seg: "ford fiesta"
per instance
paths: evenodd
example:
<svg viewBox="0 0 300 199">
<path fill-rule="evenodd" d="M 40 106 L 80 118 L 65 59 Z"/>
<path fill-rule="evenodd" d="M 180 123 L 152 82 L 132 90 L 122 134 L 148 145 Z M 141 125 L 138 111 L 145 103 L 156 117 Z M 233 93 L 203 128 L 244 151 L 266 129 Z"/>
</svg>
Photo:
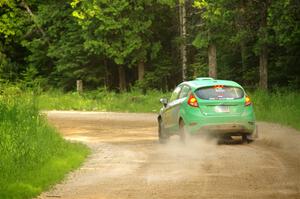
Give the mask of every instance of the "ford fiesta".
<svg viewBox="0 0 300 199">
<path fill-rule="evenodd" d="M 159 101 L 163 104 L 158 117 L 159 141 L 164 144 L 169 137 L 176 134 L 180 136 L 181 140 L 185 140 L 187 135 L 209 135 L 216 136 L 223 139 L 232 139 L 232 136 L 241 136 L 242 140 L 248 142 L 248 143 L 257 137 L 257 131 L 255 123 L 255 117 L 251 100 L 242 87 L 236 82 L 224 80 L 216 80 L 212 78 L 198 78 L 194 80 L 183 82 L 176 87 L 172 94 L 170 100 L 163 98 Z"/>
</svg>

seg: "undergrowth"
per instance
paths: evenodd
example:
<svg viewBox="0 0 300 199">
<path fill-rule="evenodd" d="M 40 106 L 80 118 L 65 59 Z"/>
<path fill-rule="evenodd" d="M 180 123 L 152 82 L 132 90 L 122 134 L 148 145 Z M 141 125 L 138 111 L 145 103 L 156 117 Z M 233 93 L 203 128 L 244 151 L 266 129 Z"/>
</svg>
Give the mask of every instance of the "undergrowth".
<svg viewBox="0 0 300 199">
<path fill-rule="evenodd" d="M 41 93 L 38 98 L 40 110 L 72 110 L 95 111 L 124 112 L 150 112 L 155 113 L 159 111 L 161 107 L 159 100 L 162 97 L 169 97 L 170 93 L 164 93 L 155 90 L 149 91 L 145 95 L 138 91 L 134 91 L 121 93 L 111 92 L 104 89 L 99 89 L 99 90 L 84 92 L 83 94 L 79 94 L 75 92 L 64 93 L 60 91 L 52 91 Z"/>
<path fill-rule="evenodd" d="M 264 121 L 279 123 L 285 125 L 293 127 L 300 130 L 300 93 L 292 91 L 283 91 L 267 92 L 258 90 L 249 94 L 254 102 L 254 107 L 257 120 Z"/>
<path fill-rule="evenodd" d="M 11 89 L 1 90 L 0 101 L 0 192 L 0 198 L 3 199 L 7 198 L 12 199 L 21 199 L 34 197 L 54 184 L 62 180 L 66 173 L 78 167 L 83 161 L 90 151 L 84 146 L 77 143 L 71 143 L 63 139 L 55 129 L 48 125 L 46 118 L 39 113 L 36 98 L 29 93 L 25 94 L 18 89 L 14 88 Z"/>
</svg>

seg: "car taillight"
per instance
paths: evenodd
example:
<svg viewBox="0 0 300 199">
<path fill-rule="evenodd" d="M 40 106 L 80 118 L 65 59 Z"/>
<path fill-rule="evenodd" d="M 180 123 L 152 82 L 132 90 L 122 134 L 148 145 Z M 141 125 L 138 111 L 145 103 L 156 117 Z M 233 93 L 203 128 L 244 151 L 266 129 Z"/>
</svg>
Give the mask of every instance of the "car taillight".
<svg viewBox="0 0 300 199">
<path fill-rule="evenodd" d="M 198 103 L 197 100 L 193 94 L 190 94 L 188 101 L 188 105 L 189 105 L 193 107 L 198 107 Z"/>
<path fill-rule="evenodd" d="M 214 88 L 216 89 L 220 89 L 224 88 L 224 85 L 215 85 Z"/>
<path fill-rule="evenodd" d="M 252 104 L 251 100 L 249 96 L 246 96 L 245 99 L 245 106 L 248 106 Z"/>
</svg>

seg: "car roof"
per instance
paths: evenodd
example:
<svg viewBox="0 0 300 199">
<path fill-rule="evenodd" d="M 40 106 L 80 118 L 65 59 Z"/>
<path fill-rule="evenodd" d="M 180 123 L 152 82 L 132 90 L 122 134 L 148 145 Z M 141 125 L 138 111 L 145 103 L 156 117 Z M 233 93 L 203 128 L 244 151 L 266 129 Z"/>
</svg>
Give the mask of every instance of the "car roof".
<svg viewBox="0 0 300 199">
<path fill-rule="evenodd" d="M 203 87 L 213 86 L 216 85 L 221 85 L 237 87 L 242 88 L 239 84 L 233 81 L 227 80 L 219 80 L 208 77 L 200 77 L 202 78 L 197 78 L 194 80 L 182 82 L 180 85 L 185 85 L 183 84 L 190 86 L 192 89 L 193 90 Z"/>
</svg>

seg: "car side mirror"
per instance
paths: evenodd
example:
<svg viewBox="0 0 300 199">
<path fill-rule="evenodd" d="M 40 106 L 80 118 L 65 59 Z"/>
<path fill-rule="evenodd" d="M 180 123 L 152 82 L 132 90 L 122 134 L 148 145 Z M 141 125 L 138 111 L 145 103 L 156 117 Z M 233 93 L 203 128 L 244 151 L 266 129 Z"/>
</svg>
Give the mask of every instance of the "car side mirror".
<svg viewBox="0 0 300 199">
<path fill-rule="evenodd" d="M 168 103 L 168 99 L 165 98 L 161 98 L 160 101 L 164 106 L 165 107 L 166 107 Z"/>
</svg>

